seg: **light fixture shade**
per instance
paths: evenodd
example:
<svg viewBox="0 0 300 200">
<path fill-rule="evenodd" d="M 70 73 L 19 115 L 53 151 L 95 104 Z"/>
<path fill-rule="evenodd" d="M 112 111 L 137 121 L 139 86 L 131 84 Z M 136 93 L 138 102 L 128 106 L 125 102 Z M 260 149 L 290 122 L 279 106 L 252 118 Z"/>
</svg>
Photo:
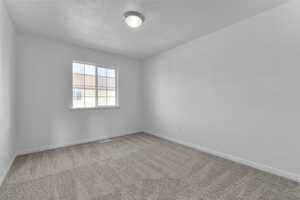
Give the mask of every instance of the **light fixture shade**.
<svg viewBox="0 0 300 200">
<path fill-rule="evenodd" d="M 136 28 L 140 27 L 143 23 L 145 19 L 144 15 L 136 11 L 129 11 L 124 14 L 124 21 L 128 26 L 132 28 Z"/>
</svg>

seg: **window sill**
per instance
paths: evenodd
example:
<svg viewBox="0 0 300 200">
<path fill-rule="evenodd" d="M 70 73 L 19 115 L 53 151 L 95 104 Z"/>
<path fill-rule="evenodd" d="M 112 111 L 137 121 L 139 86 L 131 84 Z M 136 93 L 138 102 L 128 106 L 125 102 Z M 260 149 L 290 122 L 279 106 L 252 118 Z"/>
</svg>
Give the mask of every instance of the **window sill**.
<svg viewBox="0 0 300 200">
<path fill-rule="evenodd" d="M 90 107 L 72 107 L 69 109 L 74 110 L 90 110 L 105 109 L 118 109 L 121 107 L 118 105 L 114 106 L 104 106 Z"/>
</svg>

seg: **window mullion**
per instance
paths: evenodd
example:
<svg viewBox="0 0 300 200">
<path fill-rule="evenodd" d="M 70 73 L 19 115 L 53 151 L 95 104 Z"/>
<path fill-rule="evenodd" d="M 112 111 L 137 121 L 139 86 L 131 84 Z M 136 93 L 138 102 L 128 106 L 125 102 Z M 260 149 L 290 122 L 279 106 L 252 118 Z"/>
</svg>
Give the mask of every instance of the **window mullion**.
<svg viewBox="0 0 300 200">
<path fill-rule="evenodd" d="M 106 105 L 108 105 L 108 80 L 107 69 L 106 72 Z"/>
<path fill-rule="evenodd" d="M 84 107 L 86 107 L 85 98 L 85 91 L 86 85 L 85 84 L 85 80 L 86 76 L 85 78 L 86 74 L 86 67 L 84 64 L 84 89 L 83 93 L 84 103 Z"/>
<path fill-rule="evenodd" d="M 96 91 L 96 98 L 95 96 L 96 100 L 96 106 L 98 106 L 98 69 L 97 71 L 98 67 L 96 65 L 95 67 L 96 81 L 96 87 L 95 85 Z"/>
</svg>

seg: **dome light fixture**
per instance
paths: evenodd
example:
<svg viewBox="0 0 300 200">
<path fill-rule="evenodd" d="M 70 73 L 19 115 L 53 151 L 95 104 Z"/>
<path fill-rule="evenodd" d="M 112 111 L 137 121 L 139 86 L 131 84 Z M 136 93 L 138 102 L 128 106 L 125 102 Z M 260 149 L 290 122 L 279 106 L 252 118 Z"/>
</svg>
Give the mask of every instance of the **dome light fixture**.
<svg viewBox="0 0 300 200">
<path fill-rule="evenodd" d="M 145 18 L 143 14 L 139 12 L 135 11 L 129 11 L 125 13 L 124 14 L 124 18 L 123 16 L 124 21 L 129 27 L 133 28 L 137 28 L 141 26 L 145 20 Z"/>
</svg>

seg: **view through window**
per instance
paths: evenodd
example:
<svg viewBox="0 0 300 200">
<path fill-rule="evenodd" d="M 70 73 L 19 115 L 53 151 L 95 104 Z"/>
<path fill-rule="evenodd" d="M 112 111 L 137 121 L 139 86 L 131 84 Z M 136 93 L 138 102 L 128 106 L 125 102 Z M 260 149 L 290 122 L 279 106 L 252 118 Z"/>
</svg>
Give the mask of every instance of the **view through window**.
<svg viewBox="0 0 300 200">
<path fill-rule="evenodd" d="M 102 67 L 95 65 L 78 62 L 73 62 L 73 104 L 73 108 L 87 108 L 98 107 L 113 106 L 117 106 L 117 82 L 116 69 Z"/>
</svg>

